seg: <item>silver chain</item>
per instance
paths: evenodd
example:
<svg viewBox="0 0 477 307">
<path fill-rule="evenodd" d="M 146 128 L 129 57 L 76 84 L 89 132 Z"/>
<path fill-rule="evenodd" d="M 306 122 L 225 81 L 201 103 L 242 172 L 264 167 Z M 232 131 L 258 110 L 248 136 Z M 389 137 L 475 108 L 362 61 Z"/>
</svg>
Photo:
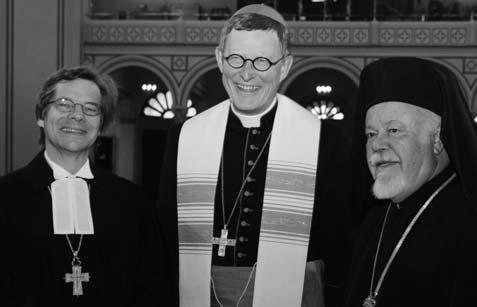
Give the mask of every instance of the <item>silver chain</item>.
<svg viewBox="0 0 477 307">
<path fill-rule="evenodd" d="M 391 264 L 407 236 L 420 216 L 429 205 L 436 195 L 450 183 L 456 176 L 455 172 L 443 183 L 438 187 L 422 206 L 413 218 L 405 230 L 399 241 L 398 241 L 381 274 L 377 284 L 374 293 L 372 290 L 372 285 L 371 283 L 370 295 L 374 300 L 378 295 L 383 281 Z M 372 281 L 374 278 L 374 270 L 375 264 L 373 267 L 373 272 Z M 375 262 L 376 264 L 377 253 L 375 255 Z M 382 231 L 385 225 L 383 224 Z M 378 244 L 378 251 L 379 249 L 379 243 Z M 387 213 L 385 218 L 387 218 Z M 388 209 L 389 212 L 389 206 Z"/>
<path fill-rule="evenodd" d="M 77 250 L 74 250 L 74 249 L 71 242 L 69 237 L 68 234 L 65 234 L 68 244 L 73 255 L 72 265 L 73 263 L 73 265 L 78 264 L 76 265 L 81 265 L 81 262 L 79 258 L 79 254 L 81 247 L 83 236 L 83 234 L 80 235 L 80 239 L 79 241 Z"/>
<path fill-rule="evenodd" d="M 225 199 L 224 194 L 225 196 L 224 187 L 224 155 L 222 150 L 221 163 L 221 184 L 222 216 L 224 225 L 224 229 L 227 229 L 227 227 L 239 202 L 240 197 L 248 178 L 254 169 L 263 153 L 271 137 L 271 131 L 266 140 L 255 161 L 248 172 L 243 181 L 239 191 L 237 195 L 233 206 L 231 212 L 227 221 L 225 219 Z"/>
</svg>

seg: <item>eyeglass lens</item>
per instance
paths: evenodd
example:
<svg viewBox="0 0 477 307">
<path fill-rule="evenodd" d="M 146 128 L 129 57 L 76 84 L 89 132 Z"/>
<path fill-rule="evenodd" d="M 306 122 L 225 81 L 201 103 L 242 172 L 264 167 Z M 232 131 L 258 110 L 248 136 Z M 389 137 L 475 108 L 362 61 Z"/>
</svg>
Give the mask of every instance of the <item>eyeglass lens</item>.
<svg viewBox="0 0 477 307">
<path fill-rule="evenodd" d="M 76 103 L 66 98 L 61 98 L 54 101 L 56 107 L 62 112 L 66 113 L 73 112 L 76 106 L 76 105 L 80 105 L 83 113 L 87 115 L 94 116 L 99 114 L 101 110 L 100 109 L 99 105 L 95 103 L 89 102 L 83 104 L 79 103 Z"/>
<path fill-rule="evenodd" d="M 225 58 L 229 65 L 234 68 L 240 68 L 244 66 L 246 62 L 247 61 L 251 61 L 254 68 L 259 71 L 264 71 L 268 70 L 271 66 L 277 64 L 283 57 L 278 60 L 275 62 L 271 62 L 268 58 L 264 57 L 259 57 L 252 59 L 246 59 L 244 58 L 240 55 L 236 54 L 232 54 Z"/>
</svg>

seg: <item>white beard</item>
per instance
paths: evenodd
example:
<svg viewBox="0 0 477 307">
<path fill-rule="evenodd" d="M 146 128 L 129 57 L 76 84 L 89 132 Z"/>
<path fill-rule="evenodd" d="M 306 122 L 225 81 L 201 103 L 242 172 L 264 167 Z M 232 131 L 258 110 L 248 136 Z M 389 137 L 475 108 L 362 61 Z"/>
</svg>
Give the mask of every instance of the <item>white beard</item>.
<svg viewBox="0 0 477 307">
<path fill-rule="evenodd" d="M 372 189 L 374 196 L 378 199 L 392 199 L 399 195 L 404 190 L 405 186 L 405 181 L 400 173 L 399 175 L 392 175 L 394 176 L 387 175 L 378 177 L 375 181 Z"/>
</svg>

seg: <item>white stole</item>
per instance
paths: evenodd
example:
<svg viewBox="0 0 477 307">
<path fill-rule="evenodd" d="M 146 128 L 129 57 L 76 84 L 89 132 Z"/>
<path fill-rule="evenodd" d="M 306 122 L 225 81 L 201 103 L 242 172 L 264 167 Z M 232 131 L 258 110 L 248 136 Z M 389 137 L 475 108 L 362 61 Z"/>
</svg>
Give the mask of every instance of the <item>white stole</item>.
<svg viewBox="0 0 477 307">
<path fill-rule="evenodd" d="M 253 306 L 261 307 L 300 306 L 303 292 L 304 275 L 307 256 L 309 237 L 312 219 L 321 122 L 312 114 L 285 96 L 277 94 L 278 104 L 273 127 L 268 160 L 258 254 Z M 210 307 L 210 285 L 213 229 L 214 201 L 224 137 L 230 104 L 229 99 L 223 102 L 187 121 L 182 128 L 179 140 L 177 171 L 177 189 L 179 252 L 179 286 L 181 307 Z"/>
</svg>

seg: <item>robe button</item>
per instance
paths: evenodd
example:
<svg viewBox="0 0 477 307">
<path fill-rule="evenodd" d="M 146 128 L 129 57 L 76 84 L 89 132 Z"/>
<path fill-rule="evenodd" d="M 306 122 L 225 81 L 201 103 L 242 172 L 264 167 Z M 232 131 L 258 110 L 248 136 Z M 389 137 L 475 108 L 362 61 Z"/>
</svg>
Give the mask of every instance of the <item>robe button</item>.
<svg viewBox="0 0 477 307">
<path fill-rule="evenodd" d="M 256 180 L 256 179 L 253 178 L 249 176 L 246 178 L 247 183 L 248 182 L 252 182 Z"/>
<path fill-rule="evenodd" d="M 247 254 L 246 253 L 238 252 L 237 255 L 238 258 L 242 258 L 247 256 Z"/>
<path fill-rule="evenodd" d="M 244 192 L 244 196 L 249 197 L 247 196 L 251 196 L 254 194 L 252 192 L 246 191 Z"/>
<path fill-rule="evenodd" d="M 258 150 L 259 148 L 259 147 L 253 144 L 251 144 L 250 147 L 251 150 Z"/>
<path fill-rule="evenodd" d="M 254 134 L 260 134 L 260 130 L 254 129 L 252 130 L 252 134 L 256 135 Z"/>
<path fill-rule="evenodd" d="M 250 166 L 252 166 L 254 163 L 254 161 L 250 160 L 246 163 Z"/>
<path fill-rule="evenodd" d="M 240 225 L 243 227 L 250 226 L 250 224 L 245 221 L 241 221 Z"/>
<path fill-rule="evenodd" d="M 242 236 L 240 236 L 239 239 L 240 242 L 244 242 L 248 241 L 248 239 Z"/>
<path fill-rule="evenodd" d="M 251 208 L 245 207 L 244 209 L 243 207 L 243 212 L 246 213 L 252 212 L 255 211 Z"/>
</svg>

